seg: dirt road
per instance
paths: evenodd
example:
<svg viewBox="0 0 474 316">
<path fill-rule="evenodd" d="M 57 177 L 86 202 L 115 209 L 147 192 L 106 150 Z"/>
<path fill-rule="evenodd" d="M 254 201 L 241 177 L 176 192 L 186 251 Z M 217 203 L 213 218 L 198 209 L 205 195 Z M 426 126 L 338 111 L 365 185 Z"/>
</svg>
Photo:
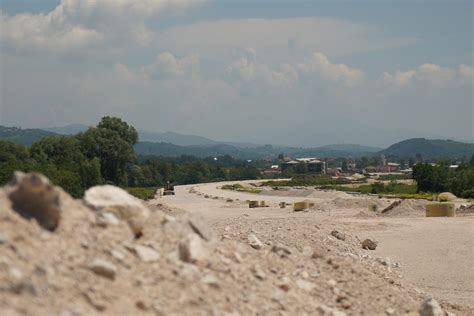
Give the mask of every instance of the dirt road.
<svg viewBox="0 0 474 316">
<path fill-rule="evenodd" d="M 373 237 L 379 241 L 379 246 L 373 256 L 389 257 L 392 262 L 400 262 L 400 271 L 406 281 L 423 291 L 442 301 L 474 307 L 474 216 L 451 218 L 435 218 L 413 217 L 407 211 L 407 216 L 391 217 L 376 217 L 371 214 L 361 216 L 367 209 L 367 204 L 375 197 L 356 196 L 340 192 L 327 192 L 317 191 L 304 197 L 291 196 L 291 192 L 281 195 L 252 194 L 218 189 L 224 183 L 213 183 L 188 186 L 176 186 L 176 196 L 167 196 L 156 201 L 170 207 L 200 214 L 216 228 L 231 220 L 237 221 L 243 216 L 256 221 L 268 219 L 275 220 L 267 227 L 260 225 L 258 229 L 272 231 L 279 222 L 293 219 L 313 222 L 317 225 L 330 225 L 360 238 Z M 291 208 L 279 209 L 278 203 L 283 202 L 292 203 L 303 199 L 308 199 L 324 207 L 308 212 L 293 212 Z M 264 200 L 269 207 L 265 208 L 249 209 L 246 200 Z M 191 188 L 196 191 L 195 193 L 189 193 Z M 303 239 L 300 243 L 305 244 Z"/>
</svg>

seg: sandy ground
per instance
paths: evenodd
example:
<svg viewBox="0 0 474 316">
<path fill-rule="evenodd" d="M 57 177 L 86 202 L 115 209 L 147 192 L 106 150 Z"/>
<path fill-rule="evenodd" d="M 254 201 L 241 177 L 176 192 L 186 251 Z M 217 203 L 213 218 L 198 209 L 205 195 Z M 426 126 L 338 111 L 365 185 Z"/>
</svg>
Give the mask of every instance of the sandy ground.
<svg viewBox="0 0 474 316">
<path fill-rule="evenodd" d="M 373 237 L 380 243 L 373 255 L 388 258 L 392 261 L 400 263 L 400 270 L 406 282 L 441 301 L 465 306 L 474 307 L 474 216 L 467 216 L 452 218 L 424 218 L 420 206 L 416 209 L 400 206 L 396 216 L 382 217 L 369 213 L 366 206 L 370 203 L 376 203 L 383 207 L 387 206 L 391 201 L 360 195 L 355 195 L 339 192 L 308 191 L 300 190 L 253 194 L 218 189 L 225 183 L 212 183 L 198 185 L 176 186 L 176 196 L 167 196 L 155 201 L 174 209 L 200 214 L 217 229 L 231 220 L 237 221 L 245 215 L 247 221 L 276 220 L 267 227 L 261 225 L 259 229 L 271 231 L 275 229 L 274 225 L 290 220 L 301 220 L 315 223 L 315 225 L 331 225 L 346 233 L 354 234 L 359 238 Z M 282 201 L 291 203 L 304 200 L 315 201 L 316 207 L 308 212 L 293 212 L 290 206 L 282 210 L 277 206 Z M 265 208 L 249 209 L 245 200 L 263 200 L 269 207 Z M 301 240 L 301 245 L 305 244 L 306 240 Z"/>
</svg>

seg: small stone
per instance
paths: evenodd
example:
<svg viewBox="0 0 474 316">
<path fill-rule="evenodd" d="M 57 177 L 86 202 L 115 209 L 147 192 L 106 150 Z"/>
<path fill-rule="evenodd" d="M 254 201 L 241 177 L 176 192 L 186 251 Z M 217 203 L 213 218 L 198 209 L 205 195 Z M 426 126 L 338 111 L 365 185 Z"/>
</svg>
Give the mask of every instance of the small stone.
<svg viewBox="0 0 474 316">
<path fill-rule="evenodd" d="M 119 225 L 120 223 L 119 219 L 113 214 L 108 212 L 101 212 L 97 215 L 97 219 L 96 221 L 97 225 L 103 227 Z"/>
<path fill-rule="evenodd" d="M 315 285 L 312 283 L 308 281 L 302 279 L 298 279 L 296 282 L 297 287 L 305 291 L 307 291 L 309 292 L 314 289 Z"/>
<path fill-rule="evenodd" d="M 224 229 L 224 231 L 228 232 L 228 230 L 229 232 L 231 228 L 230 227 L 230 226 L 226 226 Z"/>
<path fill-rule="evenodd" d="M 132 249 L 139 259 L 145 262 L 149 262 L 158 261 L 160 257 L 158 253 L 153 249 L 147 246 L 138 245 L 134 245 Z"/>
<path fill-rule="evenodd" d="M 162 224 L 164 224 L 176 221 L 176 218 L 170 215 L 166 214 L 165 214 L 162 221 Z"/>
<path fill-rule="evenodd" d="M 387 315 L 391 315 L 395 314 L 395 310 L 392 308 L 388 308 L 385 310 L 385 314 Z"/>
<path fill-rule="evenodd" d="M 100 298 L 97 294 L 92 291 L 90 291 L 88 292 L 83 294 L 87 302 L 88 300 L 89 304 L 99 311 L 105 311 L 106 309 L 106 304 L 103 299 Z"/>
<path fill-rule="evenodd" d="M 213 232 L 206 222 L 202 219 L 201 218 L 196 216 L 197 215 L 189 215 L 187 219 L 188 223 L 194 232 L 203 239 L 207 241 L 208 241 L 212 240 L 214 236 Z"/>
<path fill-rule="evenodd" d="M 292 252 L 290 248 L 280 243 L 278 243 L 274 245 L 273 244 L 272 251 L 279 254 L 283 256 L 292 254 Z"/>
<path fill-rule="evenodd" d="M 107 261 L 100 259 L 96 259 L 89 265 L 89 269 L 98 275 L 109 279 L 114 280 L 116 275 L 117 269 L 113 264 Z"/>
<path fill-rule="evenodd" d="M 144 311 L 148 310 L 148 306 L 147 305 L 144 301 L 140 300 L 138 300 L 137 302 L 136 300 L 135 306 L 139 309 Z"/>
<path fill-rule="evenodd" d="M 248 237 L 248 241 L 250 246 L 253 248 L 258 250 L 262 248 L 264 245 L 257 237 L 255 234 L 250 234 Z"/>
<path fill-rule="evenodd" d="M 327 282 L 328 284 L 329 285 L 333 287 L 337 285 L 337 281 L 333 279 L 331 279 Z"/>
<path fill-rule="evenodd" d="M 340 240 L 345 241 L 346 238 L 344 234 L 336 230 L 333 230 L 331 233 L 332 236 Z"/>
<path fill-rule="evenodd" d="M 125 255 L 121 252 L 117 250 L 114 250 L 110 251 L 111 256 L 117 260 L 121 262 L 123 262 L 125 259 Z"/>
<path fill-rule="evenodd" d="M 290 290 L 290 286 L 291 282 L 289 278 L 287 277 L 283 277 L 280 283 L 278 283 L 278 287 L 284 291 L 287 292 Z"/>
<path fill-rule="evenodd" d="M 378 244 L 377 242 L 370 239 L 365 239 L 362 243 L 362 247 L 363 249 L 374 250 L 376 249 Z"/>
<path fill-rule="evenodd" d="M 179 251 L 179 257 L 182 261 L 195 264 L 199 263 L 203 263 L 207 261 L 208 255 L 207 249 L 205 247 L 202 242 L 202 240 L 197 234 L 192 233 L 187 235 L 187 237 L 180 242 L 178 247 Z"/>
<path fill-rule="evenodd" d="M 320 259 L 324 258 L 326 252 L 322 247 L 318 246 L 317 246 L 313 249 L 312 256 L 311 254 L 312 259 Z"/>
<path fill-rule="evenodd" d="M 0 233 L 0 245 L 2 244 L 6 244 L 8 241 L 8 237 L 2 233 Z"/>
<path fill-rule="evenodd" d="M 237 263 L 242 263 L 243 261 L 243 259 L 240 253 L 238 252 L 234 252 L 234 257 Z"/>
<path fill-rule="evenodd" d="M 444 312 L 437 301 L 431 298 L 429 298 L 423 302 L 418 311 L 420 316 L 444 316 Z"/>
<path fill-rule="evenodd" d="M 346 313 L 329 307 L 323 304 L 322 304 L 318 306 L 316 310 L 318 311 L 320 315 L 325 316 L 346 316 Z"/>
<path fill-rule="evenodd" d="M 208 274 L 201 278 L 200 282 L 204 284 L 206 284 L 216 289 L 220 287 L 218 279 L 212 274 Z"/>
<path fill-rule="evenodd" d="M 260 280 L 264 280 L 266 278 L 266 274 L 263 272 L 259 266 L 254 266 L 252 269 L 252 271 L 255 277 Z"/>
</svg>

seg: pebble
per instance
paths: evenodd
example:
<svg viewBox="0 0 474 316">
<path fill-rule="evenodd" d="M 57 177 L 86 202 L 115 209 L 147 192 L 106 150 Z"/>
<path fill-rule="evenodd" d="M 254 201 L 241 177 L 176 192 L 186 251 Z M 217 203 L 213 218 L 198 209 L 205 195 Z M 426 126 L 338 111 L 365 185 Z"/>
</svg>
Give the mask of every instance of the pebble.
<svg viewBox="0 0 474 316">
<path fill-rule="evenodd" d="M 248 241 L 250 246 L 253 248 L 258 250 L 262 248 L 264 245 L 257 237 L 255 234 L 250 234 L 248 237 Z"/>
<path fill-rule="evenodd" d="M 307 291 L 309 292 L 314 289 L 315 285 L 311 282 L 302 279 L 298 279 L 296 282 L 297 287 L 305 291 Z"/>
<path fill-rule="evenodd" d="M 342 233 L 336 230 L 333 230 L 331 233 L 331 235 L 339 240 L 345 241 L 346 237 L 345 234 Z"/>
<path fill-rule="evenodd" d="M 160 257 L 160 255 L 153 249 L 147 246 L 138 245 L 134 245 L 133 248 L 134 253 L 138 256 L 141 261 L 147 262 L 151 262 L 158 261 Z"/>
<path fill-rule="evenodd" d="M 107 261 L 100 259 L 94 259 L 94 261 L 89 265 L 89 269 L 98 275 L 109 279 L 114 280 L 116 276 L 117 268 L 111 263 Z"/>
<path fill-rule="evenodd" d="M 266 278 L 266 274 L 263 272 L 259 266 L 254 266 L 252 269 L 252 271 L 255 277 L 260 280 L 264 280 Z"/>
<path fill-rule="evenodd" d="M 365 239 L 362 243 L 362 247 L 363 249 L 374 250 L 376 249 L 378 244 L 377 242 L 370 239 Z"/>
<path fill-rule="evenodd" d="M 272 251 L 281 255 L 282 256 L 288 255 L 292 254 L 292 252 L 290 248 L 280 243 L 276 243 L 272 248 Z"/>
<path fill-rule="evenodd" d="M 204 284 L 206 284 L 212 287 L 217 289 L 220 288 L 219 282 L 217 278 L 212 274 L 208 274 L 201 278 L 200 282 Z"/>
<path fill-rule="evenodd" d="M 179 244 L 179 257 L 182 261 L 195 264 L 202 263 L 206 262 L 208 258 L 208 254 L 206 249 L 202 242 L 202 240 L 197 234 L 192 233 L 187 235 L 185 239 L 182 240 Z"/>
<path fill-rule="evenodd" d="M 444 316 L 444 312 L 437 301 L 431 298 L 429 298 L 423 302 L 418 311 L 420 316 Z"/>
</svg>

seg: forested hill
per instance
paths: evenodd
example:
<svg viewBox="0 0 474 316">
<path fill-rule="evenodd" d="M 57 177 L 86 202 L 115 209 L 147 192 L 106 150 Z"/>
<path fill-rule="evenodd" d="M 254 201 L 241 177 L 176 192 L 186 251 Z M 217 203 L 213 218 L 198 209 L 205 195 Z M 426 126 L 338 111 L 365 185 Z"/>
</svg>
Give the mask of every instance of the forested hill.
<svg viewBox="0 0 474 316">
<path fill-rule="evenodd" d="M 451 158 L 449 159 L 468 157 L 474 155 L 474 144 L 470 143 L 466 143 L 449 140 L 430 140 L 423 138 L 415 138 L 411 139 L 405 140 L 392 145 L 386 149 L 380 152 L 386 156 L 395 156 L 403 158 L 408 157 L 413 157 L 418 154 L 422 156 L 424 159 L 441 158 Z"/>
<path fill-rule="evenodd" d="M 8 127 L 0 126 L 0 139 L 7 140 L 19 144 L 29 146 L 34 142 L 41 139 L 45 137 L 56 135 L 55 133 L 39 129 L 25 129 L 14 127 Z"/>
<path fill-rule="evenodd" d="M 294 157 L 358 157 L 366 155 L 370 155 L 380 150 L 379 148 L 356 145 L 331 145 L 313 148 L 303 148 L 266 145 L 245 148 L 222 144 L 210 145 L 180 146 L 169 143 L 140 142 L 135 145 L 135 151 L 138 155 L 147 156 L 153 156 L 176 157 L 182 155 L 190 155 L 198 157 L 203 157 L 229 155 L 235 158 L 242 159 L 273 159 L 277 158 L 279 154 L 282 154 Z"/>
</svg>

